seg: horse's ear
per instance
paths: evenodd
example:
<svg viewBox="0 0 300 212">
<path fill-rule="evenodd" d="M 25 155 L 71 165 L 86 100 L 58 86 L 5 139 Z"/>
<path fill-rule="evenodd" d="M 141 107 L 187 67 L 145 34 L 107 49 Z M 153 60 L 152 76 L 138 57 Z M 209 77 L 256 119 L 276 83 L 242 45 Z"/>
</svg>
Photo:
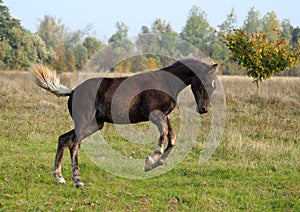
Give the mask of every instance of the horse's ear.
<svg viewBox="0 0 300 212">
<path fill-rule="evenodd" d="M 218 64 L 214 64 L 213 63 L 212 68 L 209 72 L 209 73 L 213 74 L 217 74 L 218 72 L 217 68 Z"/>
</svg>

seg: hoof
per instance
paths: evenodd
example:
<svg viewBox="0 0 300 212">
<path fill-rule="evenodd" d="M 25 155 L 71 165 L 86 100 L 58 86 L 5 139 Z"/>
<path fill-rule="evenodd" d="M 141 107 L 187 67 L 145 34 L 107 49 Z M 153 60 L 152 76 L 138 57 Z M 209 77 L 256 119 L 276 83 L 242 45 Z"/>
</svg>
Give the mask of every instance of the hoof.
<svg viewBox="0 0 300 212">
<path fill-rule="evenodd" d="M 66 182 L 66 180 L 62 177 L 58 178 L 60 179 L 57 178 L 57 183 L 60 184 L 65 184 Z"/>
<path fill-rule="evenodd" d="M 79 181 L 75 183 L 76 188 L 79 188 L 83 189 L 84 187 L 84 183 L 80 181 Z"/>
<path fill-rule="evenodd" d="M 66 182 L 66 181 L 62 176 L 56 175 L 54 173 L 54 177 L 55 177 L 58 184 L 65 184 Z"/>
<path fill-rule="evenodd" d="M 153 169 L 152 166 L 154 163 L 154 161 L 150 156 L 146 158 L 145 162 L 145 166 L 144 171 L 147 172 Z"/>
<path fill-rule="evenodd" d="M 158 158 L 155 162 L 151 157 L 147 157 L 145 161 L 145 166 L 144 171 L 147 172 L 153 170 L 151 169 L 155 169 L 155 168 L 164 164 L 164 161 L 160 158 Z"/>
</svg>

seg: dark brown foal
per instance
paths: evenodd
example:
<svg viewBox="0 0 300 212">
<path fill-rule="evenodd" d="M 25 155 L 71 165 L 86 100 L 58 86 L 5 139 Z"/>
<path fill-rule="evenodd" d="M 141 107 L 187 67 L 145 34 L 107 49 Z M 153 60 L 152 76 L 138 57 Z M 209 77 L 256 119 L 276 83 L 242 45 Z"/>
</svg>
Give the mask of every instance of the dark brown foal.
<svg viewBox="0 0 300 212">
<path fill-rule="evenodd" d="M 171 65 L 156 71 L 144 72 L 129 77 L 109 78 L 94 78 L 87 80 L 72 90 L 60 84 L 55 72 L 50 71 L 47 67 L 40 65 L 36 65 L 32 66 L 32 71 L 34 82 L 39 86 L 53 93 L 58 96 L 69 96 L 68 104 L 68 108 L 75 125 L 74 129 L 60 136 L 58 140 L 58 146 L 53 173 L 58 183 L 66 183 L 62 175 L 62 160 L 65 148 L 69 147 L 72 164 L 72 178 L 76 186 L 82 188 L 84 185 L 80 178 L 78 162 L 78 156 L 82 140 L 93 133 L 103 128 L 105 122 L 117 124 L 129 124 L 147 121 L 153 122 L 157 127 L 160 134 L 159 140 L 156 148 L 152 155 L 146 158 L 144 171 L 149 171 L 159 166 L 163 165 L 176 143 L 176 136 L 173 132 L 167 115 L 175 108 L 178 94 L 186 87 L 190 84 L 197 104 L 199 114 L 207 112 L 210 101 L 210 97 L 215 89 L 216 65 L 211 65 L 195 59 L 183 59 Z M 168 143 L 166 149 L 163 148 L 167 137 Z"/>
</svg>

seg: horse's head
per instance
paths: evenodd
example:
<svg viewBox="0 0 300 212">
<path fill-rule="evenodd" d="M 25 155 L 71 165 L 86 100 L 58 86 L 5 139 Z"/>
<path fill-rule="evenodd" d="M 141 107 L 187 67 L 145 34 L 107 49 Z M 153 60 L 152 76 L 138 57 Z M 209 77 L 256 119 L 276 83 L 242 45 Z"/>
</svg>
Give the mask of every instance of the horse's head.
<svg viewBox="0 0 300 212">
<path fill-rule="evenodd" d="M 217 64 L 215 64 L 210 66 L 206 72 L 201 74 L 201 77 L 200 77 L 196 75 L 193 79 L 191 83 L 191 87 L 195 98 L 199 114 L 203 114 L 208 112 L 208 108 L 210 104 L 210 97 L 215 89 L 216 87 L 216 83 L 215 83 L 217 71 Z"/>
</svg>

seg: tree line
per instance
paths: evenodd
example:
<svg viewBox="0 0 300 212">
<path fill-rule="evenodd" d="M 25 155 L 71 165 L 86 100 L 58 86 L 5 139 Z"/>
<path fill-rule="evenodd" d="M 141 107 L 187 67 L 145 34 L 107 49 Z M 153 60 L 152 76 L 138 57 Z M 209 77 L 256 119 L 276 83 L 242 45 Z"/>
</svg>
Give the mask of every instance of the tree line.
<svg viewBox="0 0 300 212">
<path fill-rule="evenodd" d="M 178 56 L 184 52 L 180 45 L 179 41 L 183 40 L 190 43 L 206 56 L 215 62 L 221 64 L 221 70 L 223 74 L 240 74 L 245 72 L 238 64 L 238 63 L 230 58 L 230 50 L 226 46 L 226 42 L 224 42 L 224 36 L 235 29 L 239 28 L 247 34 L 259 33 L 263 33 L 267 35 L 270 41 L 282 39 L 286 40 L 291 47 L 297 45 L 300 37 L 300 27 L 294 27 L 288 19 L 279 20 L 274 11 L 268 13 L 262 16 L 254 7 L 250 8 L 241 28 L 237 24 L 237 17 L 233 8 L 229 13 L 223 23 L 219 24 L 216 29 L 209 24 L 206 13 L 195 5 L 189 11 L 185 25 L 180 32 L 175 32 L 170 23 L 159 18 L 154 21 L 151 26 L 141 26 L 140 34 L 135 42 L 128 39 L 128 26 L 124 23 L 120 21 L 115 24 L 116 29 L 115 33 L 110 36 L 107 42 L 101 41 L 95 37 L 92 26 L 87 26 L 85 29 L 73 31 L 63 24 L 61 19 L 46 14 L 39 22 L 36 32 L 32 33 L 21 26 L 20 21 L 12 17 L 9 12 L 9 8 L 0 0 L 0 69 L 26 69 L 33 63 L 43 63 L 48 65 L 60 72 L 67 71 L 71 72 L 80 71 L 91 58 L 102 48 L 117 43 L 121 39 L 123 44 L 118 44 L 118 54 L 127 54 L 136 51 L 135 46 L 141 50 L 144 48 L 151 49 L 155 52 L 159 52 L 163 55 L 171 55 Z M 166 65 L 170 62 L 170 58 L 163 57 L 156 55 L 145 54 L 138 57 L 133 57 L 113 67 L 106 67 L 114 71 L 134 72 L 149 69 L 155 69 Z M 144 35 L 151 33 L 163 34 L 167 36 L 155 41 L 147 39 Z M 300 72 L 299 68 L 293 68 L 280 73 L 286 75 L 300 76 Z"/>
</svg>

